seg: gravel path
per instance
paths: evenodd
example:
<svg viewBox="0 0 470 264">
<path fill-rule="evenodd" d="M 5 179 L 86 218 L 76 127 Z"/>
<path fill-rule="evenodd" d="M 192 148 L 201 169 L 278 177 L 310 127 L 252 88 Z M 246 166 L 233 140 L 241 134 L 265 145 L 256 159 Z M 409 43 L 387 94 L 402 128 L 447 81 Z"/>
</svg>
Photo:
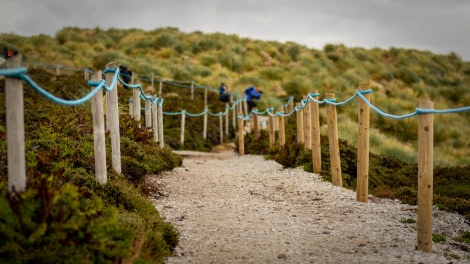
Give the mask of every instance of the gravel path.
<svg viewBox="0 0 470 264">
<path fill-rule="evenodd" d="M 151 198 L 163 218 L 173 224 L 180 231 L 180 242 L 173 257 L 168 258 L 168 263 L 455 263 L 470 263 L 468 245 L 457 243 L 451 238 L 470 230 L 470 226 L 458 215 L 436 210 L 433 221 L 434 232 L 446 236 L 447 242 L 433 244 L 433 254 L 415 250 L 416 242 L 416 224 L 406 224 L 401 220 L 416 219 L 416 206 L 403 205 L 396 201 L 371 197 L 368 203 L 356 202 L 355 192 L 335 186 L 325 181 L 318 175 L 306 172 L 301 169 L 283 169 L 280 164 L 254 155 L 239 156 L 231 151 L 218 153 L 179 152 L 184 158 L 183 166 L 162 174 L 148 177 L 149 184 L 158 186 L 160 191 Z"/>
</svg>

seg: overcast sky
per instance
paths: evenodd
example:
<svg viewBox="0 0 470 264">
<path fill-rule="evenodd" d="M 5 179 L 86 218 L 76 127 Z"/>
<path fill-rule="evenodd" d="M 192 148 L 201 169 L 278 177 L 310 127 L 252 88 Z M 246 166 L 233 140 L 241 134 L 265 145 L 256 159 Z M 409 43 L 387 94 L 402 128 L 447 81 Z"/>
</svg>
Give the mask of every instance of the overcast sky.
<svg viewBox="0 0 470 264">
<path fill-rule="evenodd" d="M 53 35 L 65 26 L 75 26 L 81 28 L 137 28 L 145 30 L 151 30 L 162 27 L 177 27 L 180 31 L 189 33 L 197 30 L 207 33 L 218 32 L 265 40 L 273 40 L 281 42 L 292 41 L 305 45 L 310 48 L 322 49 L 326 43 L 343 44 L 349 47 L 378 48 L 387 49 L 391 47 L 427 50 L 440 54 L 448 54 L 453 51 L 466 61 L 470 61 L 470 0 L 283 0 L 0 0 L 0 33 L 13 33 L 24 36 L 43 34 Z"/>
</svg>

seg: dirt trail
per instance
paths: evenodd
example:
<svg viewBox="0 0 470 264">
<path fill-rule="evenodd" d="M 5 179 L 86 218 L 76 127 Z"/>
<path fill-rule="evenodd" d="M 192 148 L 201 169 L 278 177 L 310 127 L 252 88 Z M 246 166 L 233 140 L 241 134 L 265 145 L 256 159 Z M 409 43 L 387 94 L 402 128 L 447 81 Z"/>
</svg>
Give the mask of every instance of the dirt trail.
<svg viewBox="0 0 470 264">
<path fill-rule="evenodd" d="M 470 263 L 469 253 L 462 250 L 452 238 L 470 229 L 463 218 L 458 215 L 435 210 L 433 222 L 434 232 L 445 235 L 448 242 L 433 245 L 434 253 L 430 254 L 415 250 L 416 242 L 416 224 L 404 224 L 401 220 L 416 219 L 416 207 L 402 204 L 396 201 L 371 197 L 368 203 L 355 202 L 355 192 L 335 186 L 325 181 L 318 175 L 306 172 L 301 169 L 283 169 L 280 164 L 254 155 L 237 156 L 232 150 L 218 153 L 207 153 L 180 151 L 184 158 L 183 166 L 161 175 L 148 177 L 149 183 L 160 186 L 160 195 L 155 194 L 152 200 L 163 218 L 172 223 L 181 232 L 180 242 L 173 257 L 168 258 L 168 263 L 421 263 Z M 450 254 L 460 255 L 460 260 L 451 259 Z"/>
</svg>

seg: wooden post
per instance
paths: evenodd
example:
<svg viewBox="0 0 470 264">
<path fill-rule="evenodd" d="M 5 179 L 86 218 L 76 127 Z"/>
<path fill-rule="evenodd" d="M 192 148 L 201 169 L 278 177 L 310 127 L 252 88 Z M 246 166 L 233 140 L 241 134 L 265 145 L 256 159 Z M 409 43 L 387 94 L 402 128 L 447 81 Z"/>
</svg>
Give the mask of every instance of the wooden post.
<svg viewBox="0 0 470 264">
<path fill-rule="evenodd" d="M 432 252 L 432 216 L 433 194 L 433 114 L 420 114 L 418 120 L 418 200 L 417 231 L 417 247 L 419 251 Z M 424 109 L 433 109 L 433 101 L 424 101 L 419 103 L 419 108 Z"/>
<path fill-rule="evenodd" d="M 12 193 L 13 191 L 22 192 L 26 190 L 26 176 L 25 153 L 24 119 L 23 84 L 21 79 L 5 77 L 5 95 L 6 111 L 7 145 L 8 178 L 8 191 Z M 18 54 L 6 60 L 4 64 L 6 69 L 14 69 L 22 66 L 22 54 Z"/>
<path fill-rule="evenodd" d="M 259 139 L 260 135 L 259 125 L 258 114 L 253 113 L 255 114 L 253 114 L 254 126 L 254 139 L 257 140 Z M 257 108 L 253 108 L 256 110 L 257 110 Z"/>
<path fill-rule="evenodd" d="M 311 110 L 312 126 L 312 156 L 313 168 L 313 172 L 319 174 L 321 171 L 321 141 L 320 128 L 319 107 L 318 103 L 312 102 Z M 313 92 L 317 94 L 317 91 Z"/>
<path fill-rule="evenodd" d="M 164 80 L 160 80 L 159 85 L 159 89 L 158 96 L 161 97 L 162 91 L 162 81 Z"/>
<path fill-rule="evenodd" d="M 338 140 L 337 119 L 336 106 L 327 103 L 326 107 L 327 111 L 328 127 L 329 145 L 330 153 L 330 160 L 332 177 L 332 181 L 333 185 L 338 186 L 342 186 L 341 166 L 340 161 L 340 156 Z M 331 99 L 335 98 L 335 93 L 326 93 L 326 99 Z"/>
<path fill-rule="evenodd" d="M 182 110 L 181 121 L 181 129 L 180 138 L 180 142 L 183 147 L 184 144 L 184 140 L 185 124 L 185 110 Z"/>
<path fill-rule="evenodd" d="M 112 167 L 115 172 L 121 175 L 121 162 L 120 139 L 119 112 L 117 83 L 110 92 L 106 92 L 107 96 L 107 101 L 106 99 L 108 110 L 106 117 L 108 128 L 107 128 L 110 132 L 111 143 L 112 153 Z M 105 76 L 107 86 L 109 87 L 111 84 L 114 76 L 114 72 L 108 72 Z M 106 64 L 106 68 L 115 68 L 116 66 L 114 62 Z"/>
<path fill-rule="evenodd" d="M 311 102 L 307 102 L 303 109 L 303 113 L 304 131 L 304 146 L 306 150 L 311 149 L 311 119 L 310 110 Z"/>
<path fill-rule="evenodd" d="M 89 79 L 89 73 L 87 68 L 84 68 L 84 77 L 87 82 Z"/>
<path fill-rule="evenodd" d="M 226 102 L 226 108 L 225 123 L 225 133 L 228 137 L 229 131 L 229 106 Z"/>
<path fill-rule="evenodd" d="M 243 119 L 239 118 L 238 119 L 238 130 L 239 148 L 239 154 L 240 156 L 244 155 L 244 130 Z"/>
<path fill-rule="evenodd" d="M 141 92 L 139 88 L 134 88 L 133 91 L 133 100 L 134 110 L 133 112 L 134 118 L 136 121 L 140 121 L 141 119 L 141 103 L 140 94 Z M 135 84 L 133 77 L 135 75 L 132 75 L 132 83 Z"/>
<path fill-rule="evenodd" d="M 154 74 L 152 71 L 151 76 L 151 83 L 152 91 L 154 91 Z"/>
<path fill-rule="evenodd" d="M 133 97 L 132 97 L 128 100 L 129 106 L 129 114 L 131 118 L 134 118 L 134 108 L 133 101 Z"/>
<path fill-rule="evenodd" d="M 223 119 L 221 114 L 219 117 L 219 136 L 220 138 L 219 139 L 221 145 L 223 142 Z"/>
<path fill-rule="evenodd" d="M 269 144 L 270 148 L 273 148 L 275 144 L 275 132 L 274 117 L 271 115 L 269 115 L 268 118 L 268 126 L 269 140 Z"/>
<path fill-rule="evenodd" d="M 151 111 L 151 101 L 148 99 L 146 99 L 145 102 L 145 127 L 147 127 L 148 128 L 152 126 Z"/>
<path fill-rule="evenodd" d="M 296 111 L 297 127 L 297 143 L 304 143 L 304 134 L 303 123 L 304 125 L 303 118 L 303 113 L 301 108 L 300 110 Z M 302 103 L 297 103 L 296 105 L 298 108 L 301 104 Z"/>
<path fill-rule="evenodd" d="M 236 127 L 237 123 L 236 117 L 237 115 L 237 106 L 232 104 L 232 125 L 234 130 L 236 130 L 237 126 Z"/>
<path fill-rule="evenodd" d="M 207 86 L 204 90 L 204 105 L 206 109 L 207 107 L 207 92 L 208 94 Z"/>
<path fill-rule="evenodd" d="M 158 136 L 158 113 L 157 104 L 151 104 L 152 122 L 152 128 L 154 136 L 155 143 L 156 141 L 157 143 L 159 139 Z M 152 97 L 156 98 L 156 94 Z"/>
<path fill-rule="evenodd" d="M 60 72 L 60 71 L 59 68 L 60 70 L 60 65 L 56 65 L 56 76 L 59 76 Z"/>
<path fill-rule="evenodd" d="M 95 176 L 98 183 L 103 184 L 107 184 L 107 175 L 105 137 L 105 131 L 103 103 L 103 93 L 101 89 L 91 100 L 91 104 L 93 124 L 94 143 L 95 159 Z M 91 80 L 95 82 L 100 82 L 102 79 L 102 71 L 97 71 L 91 76 Z M 91 90 L 94 90 L 93 86 Z"/>
<path fill-rule="evenodd" d="M 207 139 L 207 129 L 208 115 L 208 111 L 207 113 L 208 109 L 206 105 L 205 110 L 205 112 L 203 122 L 203 138 L 206 139 Z"/>
<path fill-rule="evenodd" d="M 356 200 L 362 202 L 367 202 L 368 200 L 369 162 L 369 144 L 370 122 L 370 108 L 364 100 L 358 99 L 358 139 L 357 154 L 357 181 Z M 360 90 L 365 90 L 369 89 L 369 82 L 365 83 L 360 83 Z M 364 94 L 363 96 L 370 102 L 370 94 Z"/>
<path fill-rule="evenodd" d="M 191 81 L 191 100 L 194 100 L 194 81 Z"/>
<path fill-rule="evenodd" d="M 280 116 L 279 117 L 279 145 L 281 149 L 285 144 L 285 118 L 282 114 L 283 112 L 283 108 L 282 108 L 278 111 L 282 112 Z"/>
<path fill-rule="evenodd" d="M 160 148 L 163 148 L 164 146 L 164 129 L 163 116 L 162 105 L 160 104 L 158 104 L 158 116 L 159 116 L 158 120 L 159 124 L 158 123 L 159 136 Z"/>
</svg>

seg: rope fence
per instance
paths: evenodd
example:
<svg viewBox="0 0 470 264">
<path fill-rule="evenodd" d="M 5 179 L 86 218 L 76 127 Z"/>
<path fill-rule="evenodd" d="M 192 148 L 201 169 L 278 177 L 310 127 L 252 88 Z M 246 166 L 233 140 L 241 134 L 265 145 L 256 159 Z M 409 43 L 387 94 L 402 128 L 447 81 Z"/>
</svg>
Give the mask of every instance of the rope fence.
<svg viewBox="0 0 470 264">
<path fill-rule="evenodd" d="M 386 113 L 370 102 L 371 91 L 369 82 L 360 83 L 354 95 L 342 102 L 338 103 L 334 93 L 326 93 L 322 101 L 317 98 L 321 95 L 316 91 L 309 93 L 294 106 L 293 97 L 287 97 L 287 103 L 276 109 L 265 102 L 268 106 L 263 111 L 253 108 L 250 113 L 246 113 L 246 98 L 237 96 L 233 102 L 225 104 L 225 110 L 215 113 L 209 110 L 207 104 L 207 91 L 219 92 L 215 89 L 200 85 L 192 81 L 169 81 L 153 74 L 133 74 L 131 85 L 121 79 L 119 69 L 114 62 L 109 62 L 103 72 L 83 69 L 86 80 L 88 74 L 92 74 L 87 83 L 90 87 L 90 92 L 82 98 L 74 100 L 65 100 L 55 96 L 39 86 L 27 75 L 27 69 L 22 66 L 22 55 L 18 54 L 6 61 L 0 75 L 5 77 L 5 88 L 7 113 L 8 181 L 9 191 L 22 191 L 26 190 L 24 131 L 23 81 L 39 94 L 55 103 L 67 106 L 74 106 L 90 101 L 92 106 L 93 130 L 95 149 L 95 175 L 97 182 L 103 184 L 107 182 L 105 143 L 105 131 L 110 131 L 112 155 L 112 169 L 121 174 L 119 127 L 119 111 L 117 89 L 118 83 L 133 91 L 133 96 L 129 101 L 129 113 L 136 121 L 140 121 L 141 112 L 145 110 L 145 127 L 153 129 L 155 141 L 163 148 L 163 115 L 174 116 L 181 115 L 181 132 L 180 143 L 184 144 L 185 117 L 203 117 L 203 138 L 207 137 L 207 123 L 208 115 L 219 118 L 220 141 L 223 142 L 223 117 L 225 117 L 225 133 L 228 134 L 230 110 L 233 114 L 232 128 L 236 131 L 239 144 L 239 155 L 244 155 L 244 141 L 246 121 L 250 132 L 254 132 L 255 139 L 259 138 L 260 125 L 267 125 L 270 148 L 275 146 L 277 132 L 279 139 L 279 148 L 285 145 L 285 128 L 291 116 L 295 114 L 297 129 L 297 142 L 304 144 L 305 148 L 312 151 L 313 172 L 321 173 L 321 155 L 319 105 L 325 105 L 326 109 L 332 180 L 333 185 L 342 186 L 342 182 L 336 108 L 350 103 L 359 98 L 358 103 L 357 201 L 368 202 L 369 153 L 370 109 L 384 117 L 395 119 L 404 119 L 418 116 L 418 232 L 417 243 L 418 249 L 427 252 L 432 252 L 433 142 L 433 115 L 457 113 L 470 111 L 470 106 L 443 110 L 434 109 L 431 101 L 421 101 L 415 111 L 409 114 L 397 115 Z M 191 89 L 191 100 L 194 100 L 194 89 L 204 89 L 204 111 L 191 113 L 183 109 L 176 112 L 163 111 L 164 101 L 161 92 L 163 83 L 170 85 Z M 143 87 L 134 78 L 150 76 L 153 87 L 155 81 L 159 82 L 159 96 L 145 94 Z M 267 120 L 260 123 L 257 117 L 267 115 Z M 59 69 L 78 70 L 56 65 L 58 75 Z M 103 91 L 107 104 L 103 106 Z M 141 108 L 141 100 L 145 102 L 145 107 Z M 105 112 L 107 117 L 104 124 Z"/>
</svg>

